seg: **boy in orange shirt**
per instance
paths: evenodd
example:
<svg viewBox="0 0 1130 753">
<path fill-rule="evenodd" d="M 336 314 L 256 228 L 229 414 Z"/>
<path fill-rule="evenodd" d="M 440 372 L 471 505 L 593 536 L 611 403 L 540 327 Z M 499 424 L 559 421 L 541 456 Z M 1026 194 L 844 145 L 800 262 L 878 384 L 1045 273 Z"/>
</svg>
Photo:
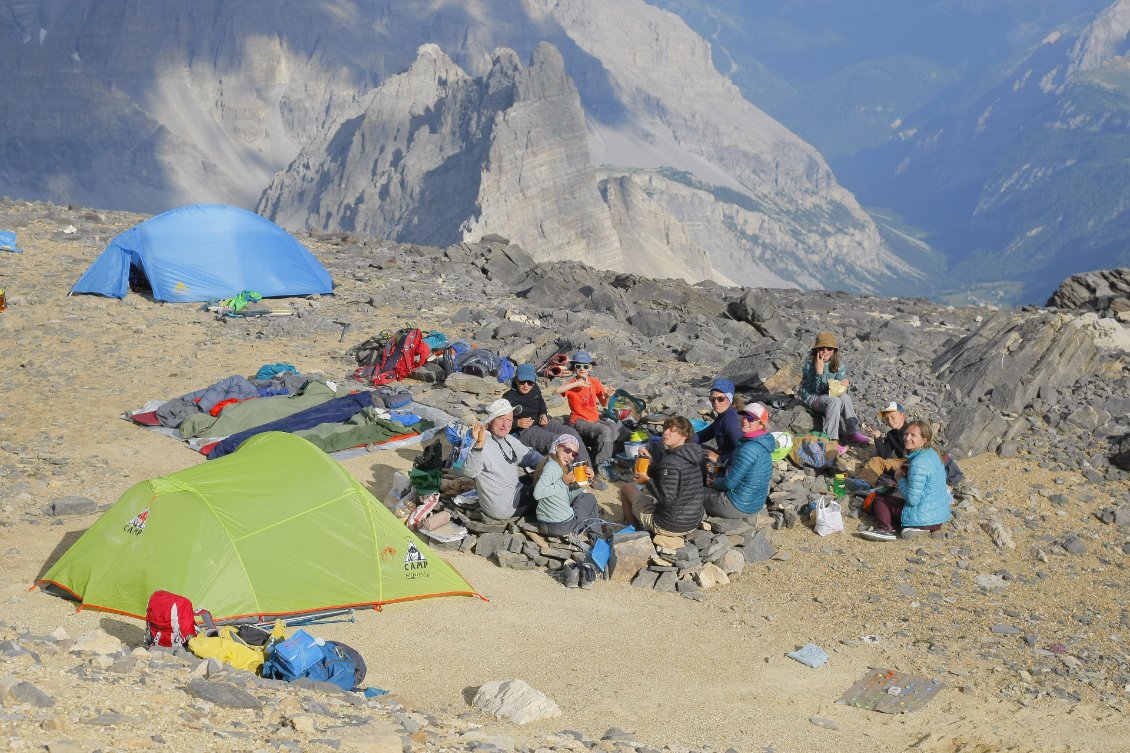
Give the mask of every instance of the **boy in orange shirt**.
<svg viewBox="0 0 1130 753">
<path fill-rule="evenodd" d="M 600 420 L 600 409 L 607 406 L 611 394 L 592 373 L 594 362 L 591 354 L 586 351 L 577 351 L 572 354 L 570 364 L 575 378 L 553 389 L 559 394 L 564 394 L 570 406 L 569 424 L 573 425 L 590 449 L 598 476 L 606 481 L 611 480 L 611 460 L 615 442 L 619 435 L 619 426 Z"/>
</svg>

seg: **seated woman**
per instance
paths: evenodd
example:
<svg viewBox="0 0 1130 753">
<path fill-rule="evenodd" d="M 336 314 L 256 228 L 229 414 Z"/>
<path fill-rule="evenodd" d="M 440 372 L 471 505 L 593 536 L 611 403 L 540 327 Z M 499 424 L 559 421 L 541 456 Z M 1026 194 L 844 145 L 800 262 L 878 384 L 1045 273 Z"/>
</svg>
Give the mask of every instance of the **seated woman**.
<svg viewBox="0 0 1130 753">
<path fill-rule="evenodd" d="M 916 420 L 907 424 L 904 437 L 908 460 L 896 473 L 897 485 L 901 497 L 878 496 L 873 499 L 870 511 L 880 525 L 860 531 L 861 536 L 870 540 L 888 541 L 896 539 L 896 529 L 901 529 L 901 535 L 905 538 L 935 531 L 952 518 L 952 497 L 946 482 L 946 472 L 939 452 L 932 446 L 933 432 L 926 422 Z"/>
<path fill-rule="evenodd" d="M 611 393 L 593 373 L 594 359 L 588 351 L 576 351 L 571 355 L 570 366 L 575 376 L 553 390 L 559 394 L 564 394 L 569 404 L 571 413 L 568 421 L 577 431 L 587 445 L 591 447 L 596 474 L 606 482 L 612 479 L 611 461 L 615 445 L 620 433 L 620 426 L 615 423 L 601 420 L 600 410 L 608 405 Z"/>
<path fill-rule="evenodd" d="M 823 415 L 823 432 L 833 440 L 841 440 L 854 444 L 867 445 L 872 439 L 861 432 L 859 422 L 851 397 L 846 390 L 850 384 L 846 378 L 835 336 L 830 332 L 823 332 L 818 335 L 809 357 L 804 364 L 800 389 L 800 398 L 809 409 Z M 836 395 L 831 394 L 830 380 L 836 380 L 845 391 Z"/>
<path fill-rule="evenodd" d="M 742 432 L 734 400 L 736 387 L 732 381 L 719 378 L 712 383 L 708 396 L 715 418 L 711 424 L 697 433 L 695 439 L 700 445 L 714 439 L 718 451 L 704 449 L 707 458 L 723 467 L 728 466 L 734 453 L 742 441 Z"/>
<path fill-rule="evenodd" d="M 654 534 L 681 536 L 697 528 L 704 518 L 704 460 L 702 447 L 689 441 L 694 435 L 693 427 L 687 418 L 675 415 L 664 422 L 662 440 L 663 454 L 652 460 L 647 473 L 635 473 L 635 483 L 621 485 L 620 493 L 625 523 L 634 523 Z M 649 457 L 647 449 L 640 449 L 640 456 Z"/>
<path fill-rule="evenodd" d="M 539 533 L 548 536 L 562 536 L 579 531 L 588 523 L 599 517 L 597 501 L 594 495 L 579 488 L 570 488 L 576 482 L 571 466 L 578 456 L 580 443 L 576 437 L 563 433 L 551 443 L 549 454 L 538 471 L 533 493 L 536 504 L 536 517 Z"/>
<path fill-rule="evenodd" d="M 706 490 L 705 508 L 708 516 L 735 519 L 740 518 L 755 518 L 764 507 L 767 498 L 772 472 L 772 453 L 776 448 L 776 442 L 767 429 L 768 411 L 764 405 L 755 402 L 738 412 L 743 440 L 734 454 L 725 474 L 715 479 L 711 489 Z"/>
<path fill-rule="evenodd" d="M 574 436 L 578 441 L 580 452 L 579 459 L 593 466 L 589 453 L 576 429 L 557 420 L 551 420 L 548 415 L 548 409 L 540 388 L 537 383 L 536 373 L 532 364 L 524 363 L 517 367 L 513 386 L 502 396 L 513 405 L 522 408 L 517 413 L 511 435 L 527 446 L 543 454 L 550 454 L 550 447 L 556 438 L 563 434 Z M 591 483 L 595 490 L 604 490 L 608 485 L 596 476 Z"/>
<path fill-rule="evenodd" d="M 859 478 L 872 488 L 881 485 L 893 485 L 889 475 L 898 469 L 907 455 L 904 438 L 905 432 L 909 425 L 907 409 L 900 403 L 893 401 L 879 412 L 879 417 L 891 428 L 886 434 L 875 441 L 876 456 L 870 459 L 859 472 Z M 951 455 L 943 453 L 942 458 L 947 476 L 947 482 L 951 488 L 956 488 L 964 481 L 964 475 Z"/>
</svg>

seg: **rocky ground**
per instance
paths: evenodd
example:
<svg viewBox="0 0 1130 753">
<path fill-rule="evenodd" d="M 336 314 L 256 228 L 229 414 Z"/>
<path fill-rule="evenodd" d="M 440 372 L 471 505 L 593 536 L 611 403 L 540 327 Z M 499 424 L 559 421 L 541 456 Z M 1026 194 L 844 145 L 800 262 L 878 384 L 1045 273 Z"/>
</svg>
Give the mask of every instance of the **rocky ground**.
<svg viewBox="0 0 1130 753">
<path fill-rule="evenodd" d="M 134 294 L 121 301 L 65 293 L 112 236 L 140 219 L 126 214 L 0 201 L 0 228 L 16 230 L 24 254 L 0 254 L 0 284 L 8 293 L 0 355 L 0 546 L 6 565 L 0 578 L 0 728 L 11 750 L 385 750 L 724 750 L 1125 751 L 1130 668 L 1126 567 L 1130 550 L 1130 483 L 1116 460 L 1125 449 L 1130 382 L 1116 318 L 1081 321 L 1078 313 L 957 309 L 924 301 L 726 289 L 594 272 L 577 264 L 531 270 L 521 253 L 498 242 L 444 251 L 347 238 L 304 239 L 335 275 L 336 295 L 288 301 L 296 316 L 224 322 L 192 305 L 159 304 Z M 142 627 L 132 620 L 83 611 L 27 587 L 93 518 L 83 499 L 108 506 L 132 483 L 204 461 L 185 447 L 120 420 L 121 413 L 269 363 L 290 362 L 303 372 L 341 378 L 355 366 L 347 350 L 374 333 L 410 322 L 530 358 L 559 335 L 596 351 L 604 381 L 646 397 L 654 409 L 692 414 L 704 406 L 705 385 L 719 371 L 737 377 L 747 395 L 778 393 L 815 332 L 830 328 L 840 337 L 861 414 L 896 398 L 946 429 L 974 410 L 1001 429 L 990 438 L 961 430 L 981 451 L 961 461 L 973 489 L 942 536 L 879 545 L 856 538 L 851 518 L 846 533 L 820 539 L 804 524 L 769 532 L 776 555 L 754 563 L 701 601 L 609 581 L 589 590 L 565 589 L 543 572 L 506 570 L 471 554 L 445 554 L 490 601 L 442 599 L 395 607 L 320 631 L 358 647 L 369 661 L 369 683 L 394 692 L 374 699 L 277 684 L 166 655 L 137 651 Z M 947 688 L 921 711 L 895 717 L 834 703 L 871 666 L 937 677 Z M 483 682 L 520 677 L 559 703 L 563 716 L 518 727 L 473 709 L 469 699 Z M 418 451 L 411 448 L 350 459 L 344 465 L 380 497 Z M 462 416 L 487 396 L 413 383 L 416 398 Z M 946 354 L 980 352 L 994 342 L 1013 379 Z M 809 641 L 829 651 L 830 664 L 815 671 L 784 656 Z M 785 502 L 801 502 L 818 479 L 781 468 L 778 487 L 796 486 Z M 783 401 L 773 428 L 801 428 L 808 415 Z M 598 496 L 611 517 L 617 505 L 610 490 Z M 1018 337 L 1019 328 L 1038 326 L 1041 336 Z M 943 432 L 955 453 L 968 452 Z M 1055 377 L 1032 384 L 1032 372 Z M 1056 353 L 1071 361 L 1052 369 Z"/>
</svg>

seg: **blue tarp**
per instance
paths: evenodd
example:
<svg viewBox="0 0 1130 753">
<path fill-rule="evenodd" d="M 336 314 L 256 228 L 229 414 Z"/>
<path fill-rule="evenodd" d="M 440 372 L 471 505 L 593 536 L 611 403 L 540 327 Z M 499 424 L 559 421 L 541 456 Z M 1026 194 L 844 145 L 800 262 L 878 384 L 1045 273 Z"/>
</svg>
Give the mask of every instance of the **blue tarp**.
<svg viewBox="0 0 1130 753">
<path fill-rule="evenodd" d="M 16 246 L 16 234 L 11 231 L 0 231 L 0 251 L 5 251 L 9 252 L 22 253 L 22 250 Z"/>
<path fill-rule="evenodd" d="M 330 293 L 333 287 L 331 276 L 310 252 L 282 228 L 252 212 L 226 205 L 189 205 L 160 214 L 116 236 L 71 290 L 72 293 L 90 293 L 123 299 L 128 292 L 131 267 L 137 267 L 148 281 L 157 300 L 177 302 L 207 301 L 232 297 L 245 290 L 255 290 L 265 298 Z"/>
</svg>

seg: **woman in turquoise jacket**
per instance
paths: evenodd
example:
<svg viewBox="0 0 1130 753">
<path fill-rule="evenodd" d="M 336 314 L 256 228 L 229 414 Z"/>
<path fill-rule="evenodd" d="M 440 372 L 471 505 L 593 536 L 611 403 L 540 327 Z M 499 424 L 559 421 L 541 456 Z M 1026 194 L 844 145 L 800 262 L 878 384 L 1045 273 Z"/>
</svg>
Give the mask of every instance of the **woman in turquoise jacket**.
<svg viewBox="0 0 1130 753">
<path fill-rule="evenodd" d="M 929 424 L 916 420 L 908 424 L 904 435 L 908 461 L 896 473 L 897 484 L 901 497 L 880 496 L 873 500 L 870 511 L 879 523 L 878 527 L 862 531 L 860 535 L 873 540 L 892 540 L 896 537 L 895 529 L 899 527 L 904 538 L 935 531 L 952 518 L 952 496 L 948 488 L 946 471 L 940 455 L 932 445 L 933 435 Z"/>
<path fill-rule="evenodd" d="M 734 519 L 754 517 L 764 508 L 772 474 L 772 453 L 776 448 L 775 438 L 767 431 L 768 411 L 762 403 L 753 403 L 738 413 L 743 439 L 732 457 L 725 474 L 713 481 L 713 490 L 708 491 L 705 501 L 706 512 L 709 516 Z"/>
</svg>

